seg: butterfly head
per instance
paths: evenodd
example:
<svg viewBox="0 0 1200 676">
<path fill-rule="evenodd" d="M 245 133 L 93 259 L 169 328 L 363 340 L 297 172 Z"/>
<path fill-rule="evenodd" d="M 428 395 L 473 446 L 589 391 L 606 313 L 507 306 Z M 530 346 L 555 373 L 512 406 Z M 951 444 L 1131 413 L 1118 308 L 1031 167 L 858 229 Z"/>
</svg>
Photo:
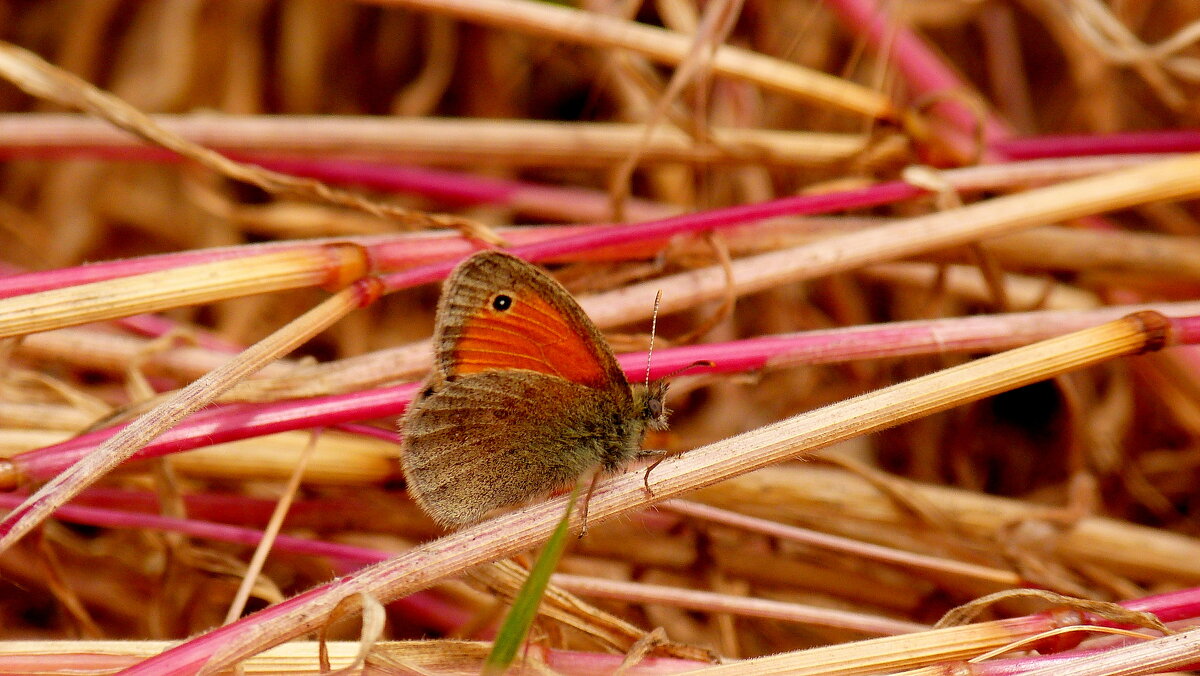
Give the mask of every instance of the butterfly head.
<svg viewBox="0 0 1200 676">
<path fill-rule="evenodd" d="M 634 402 L 634 407 L 640 417 L 648 428 L 657 431 L 665 431 L 668 427 L 667 418 L 670 412 L 665 405 L 665 400 L 668 384 L 665 380 L 659 380 L 644 384 L 632 384 L 631 388 Z"/>
<path fill-rule="evenodd" d="M 699 360 L 679 369 L 658 380 L 651 381 L 647 378 L 646 384 L 631 384 L 635 410 L 648 428 L 657 431 L 665 431 L 668 427 L 667 417 L 670 412 L 665 405 L 665 401 L 669 380 L 691 369 L 714 366 L 713 362 L 706 360 Z"/>
</svg>

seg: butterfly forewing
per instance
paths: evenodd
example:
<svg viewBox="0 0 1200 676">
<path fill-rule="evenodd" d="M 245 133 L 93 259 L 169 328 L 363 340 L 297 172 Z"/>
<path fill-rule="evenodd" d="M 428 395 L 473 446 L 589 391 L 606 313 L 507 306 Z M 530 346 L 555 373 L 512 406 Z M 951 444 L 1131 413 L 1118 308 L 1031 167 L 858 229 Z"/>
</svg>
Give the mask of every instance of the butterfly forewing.
<svg viewBox="0 0 1200 676">
<path fill-rule="evenodd" d="M 555 376 L 597 388 L 628 388 L 620 368 L 602 336 L 567 292 L 553 279 L 524 262 L 502 252 L 485 252 L 473 256 L 455 271 L 448 283 L 439 307 L 439 326 L 434 342 L 437 353 L 436 366 L 446 376 L 464 375 L 492 370 L 523 369 Z"/>
</svg>

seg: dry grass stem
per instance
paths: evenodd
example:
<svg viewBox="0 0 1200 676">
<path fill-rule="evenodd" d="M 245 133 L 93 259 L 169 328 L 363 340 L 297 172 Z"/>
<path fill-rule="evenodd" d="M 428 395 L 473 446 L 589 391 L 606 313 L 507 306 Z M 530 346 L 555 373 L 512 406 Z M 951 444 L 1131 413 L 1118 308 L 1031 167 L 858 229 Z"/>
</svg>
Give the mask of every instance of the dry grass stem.
<svg viewBox="0 0 1200 676">
<path fill-rule="evenodd" d="M 288 432 L 245 441 L 209 446 L 172 458 L 173 467 L 186 476 L 233 480 L 257 479 L 283 481 L 293 472 L 311 436 L 309 432 Z M 302 477 L 306 484 L 359 486 L 385 483 L 401 477 L 394 444 L 372 438 L 325 432 L 318 441 Z"/>
<path fill-rule="evenodd" d="M 269 481 L 285 481 L 293 472 L 311 436 L 309 432 L 297 431 L 268 435 L 246 440 L 206 446 L 172 458 L 172 468 L 184 477 L 234 481 L 260 480 Z M 402 478 L 393 443 L 373 438 L 329 432 L 322 435 L 303 474 L 305 485 L 354 486 L 382 484 Z M 72 432 L 47 430 L 41 418 L 29 422 L 30 429 L 0 427 L 0 457 L 5 457 L 65 441 L 73 436 Z M 71 429 L 76 432 L 95 420 L 90 420 Z"/>
<path fill-rule="evenodd" d="M 44 291 L 0 300 L 0 337 L 14 336 L 165 309 L 287 289 L 317 286 L 362 276 L 367 264 L 361 250 L 351 244 L 327 249 L 275 252 L 247 258 L 203 264 Z"/>
<path fill-rule="evenodd" d="M 865 149 L 867 140 L 863 135 L 714 127 L 709 132 L 712 144 L 696 145 L 685 133 L 670 127 L 657 128 L 645 138 L 641 125 L 610 123 L 557 123 L 553 122 L 453 119 L 385 119 L 366 117 L 294 116 L 271 118 L 256 116 L 195 114 L 149 116 L 155 124 L 189 141 L 230 151 L 317 155 L 334 157 L 460 165 L 484 162 L 522 166 L 603 166 L 618 162 L 636 148 L 642 148 L 642 163 L 769 163 L 784 166 L 812 166 L 848 160 Z M 0 133 L 9 147 L 37 149 L 78 147 L 110 149 L 136 148 L 137 142 L 100 121 L 77 115 L 46 114 L 0 116 Z"/>
</svg>

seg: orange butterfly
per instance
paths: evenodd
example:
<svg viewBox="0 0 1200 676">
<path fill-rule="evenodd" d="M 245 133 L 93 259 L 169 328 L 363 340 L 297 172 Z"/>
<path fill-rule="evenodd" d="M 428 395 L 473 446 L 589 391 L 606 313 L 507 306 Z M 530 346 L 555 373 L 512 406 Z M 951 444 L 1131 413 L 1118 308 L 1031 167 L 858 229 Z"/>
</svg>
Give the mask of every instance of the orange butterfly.
<svg viewBox="0 0 1200 676">
<path fill-rule="evenodd" d="M 646 429 L 666 430 L 665 382 L 629 384 L 603 336 L 567 291 L 539 268 L 500 251 L 484 251 L 467 258 L 447 278 L 437 310 L 434 338 L 435 362 L 431 375 L 401 421 L 403 437 L 402 462 L 410 494 L 439 524 L 456 526 L 475 522 L 492 510 L 570 484 L 591 470 L 613 472 L 646 453 L 640 449 Z"/>
</svg>

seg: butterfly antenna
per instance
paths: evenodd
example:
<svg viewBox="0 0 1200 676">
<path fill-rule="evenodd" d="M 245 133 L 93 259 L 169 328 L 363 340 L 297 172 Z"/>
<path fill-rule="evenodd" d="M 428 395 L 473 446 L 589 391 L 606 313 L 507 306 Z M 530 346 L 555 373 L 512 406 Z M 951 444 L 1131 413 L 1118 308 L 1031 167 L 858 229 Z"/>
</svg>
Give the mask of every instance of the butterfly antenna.
<svg viewBox="0 0 1200 676">
<path fill-rule="evenodd" d="M 715 362 L 708 360 L 698 360 L 688 365 L 680 368 L 663 377 L 663 380 L 670 380 L 694 368 L 705 368 L 715 366 Z"/>
<path fill-rule="evenodd" d="M 662 293 L 661 289 L 657 292 L 652 314 L 652 321 L 647 359 L 647 364 L 645 376 L 645 383 L 648 389 L 650 383 L 651 365 L 651 359 L 653 352 L 656 330 L 657 318 L 661 301 Z"/>
</svg>

